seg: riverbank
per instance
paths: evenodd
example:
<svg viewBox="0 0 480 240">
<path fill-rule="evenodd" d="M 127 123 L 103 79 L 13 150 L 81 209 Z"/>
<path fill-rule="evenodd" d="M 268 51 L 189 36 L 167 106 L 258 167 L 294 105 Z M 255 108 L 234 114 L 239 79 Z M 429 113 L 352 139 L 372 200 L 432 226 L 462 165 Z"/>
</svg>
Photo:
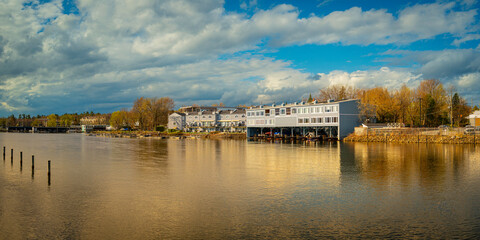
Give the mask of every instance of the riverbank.
<svg viewBox="0 0 480 240">
<path fill-rule="evenodd" d="M 145 131 L 132 131 L 128 132 L 124 131 L 96 131 L 98 132 L 88 133 L 89 136 L 103 137 L 118 138 L 141 138 L 164 139 L 172 138 L 175 139 L 227 139 L 246 140 L 246 133 L 226 133 L 222 132 L 210 133 L 191 133 L 177 132 L 169 133 L 165 132 Z"/>
<path fill-rule="evenodd" d="M 459 134 L 457 135 L 450 135 L 446 136 L 442 135 L 430 135 L 400 134 L 398 135 L 394 134 L 390 135 L 386 134 L 380 135 L 372 135 L 374 134 L 366 135 L 360 135 L 352 134 L 343 139 L 344 142 L 377 142 L 400 143 L 435 143 L 458 144 L 480 144 L 480 136 Z"/>
</svg>

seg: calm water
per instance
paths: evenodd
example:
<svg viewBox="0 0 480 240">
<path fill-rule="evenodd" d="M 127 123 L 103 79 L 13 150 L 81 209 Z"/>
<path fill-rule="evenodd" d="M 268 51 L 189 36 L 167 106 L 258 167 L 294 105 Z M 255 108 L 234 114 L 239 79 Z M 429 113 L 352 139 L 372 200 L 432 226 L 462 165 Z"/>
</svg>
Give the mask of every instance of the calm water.
<svg viewBox="0 0 480 240">
<path fill-rule="evenodd" d="M 89 137 L 79 134 L 4 134 L 0 135 L 0 147 L 7 146 L 6 162 L 0 161 L 0 239 L 162 239 L 301 238 L 480 238 L 480 146 L 462 145 L 323 144 L 311 145 L 255 143 L 238 141 L 119 139 Z M 52 159 L 52 171 L 51 186 L 47 184 L 47 159 Z M 35 155 L 35 175 L 31 174 L 31 154 Z M 22 172 L 19 165 L 19 151 L 23 151 L 24 160 Z M 10 161 L 10 148 L 15 150 L 13 167 Z"/>
</svg>

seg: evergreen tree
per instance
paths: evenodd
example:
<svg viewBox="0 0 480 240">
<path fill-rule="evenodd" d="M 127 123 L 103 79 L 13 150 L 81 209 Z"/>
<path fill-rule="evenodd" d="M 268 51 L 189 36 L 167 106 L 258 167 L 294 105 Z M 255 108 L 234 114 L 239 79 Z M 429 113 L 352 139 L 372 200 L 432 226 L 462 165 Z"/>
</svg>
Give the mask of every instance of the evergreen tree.
<svg viewBox="0 0 480 240">
<path fill-rule="evenodd" d="M 309 103 L 313 102 L 313 97 L 312 99 L 311 92 L 307 101 Z"/>
</svg>

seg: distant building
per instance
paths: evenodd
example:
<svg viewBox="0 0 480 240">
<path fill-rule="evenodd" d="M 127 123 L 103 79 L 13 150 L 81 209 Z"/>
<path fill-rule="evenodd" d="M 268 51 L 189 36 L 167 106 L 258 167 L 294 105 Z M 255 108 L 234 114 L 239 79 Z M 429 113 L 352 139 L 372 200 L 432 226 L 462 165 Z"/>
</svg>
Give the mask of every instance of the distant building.
<svg viewBox="0 0 480 240">
<path fill-rule="evenodd" d="M 219 110 L 215 107 L 184 107 L 181 112 L 172 113 L 169 117 L 168 126 L 169 129 L 178 129 L 187 132 L 211 132 L 215 131 L 226 132 L 245 132 L 246 113 L 245 110 L 240 108 Z"/>
<path fill-rule="evenodd" d="M 247 137 L 252 137 L 256 135 L 269 134 L 274 134 L 290 136 L 304 136 L 309 135 L 318 136 L 322 135 L 342 139 L 354 131 L 354 128 L 360 124 L 358 104 L 359 100 L 353 99 L 334 102 L 336 101 L 331 100 L 326 103 L 319 103 L 315 101 L 311 103 L 299 103 L 264 106 L 260 106 L 251 108 L 246 110 L 247 120 Z"/>
<path fill-rule="evenodd" d="M 182 112 L 176 112 L 171 114 L 170 114 L 168 118 L 168 126 L 167 124 L 168 129 L 177 129 L 183 131 L 186 125 L 186 123 L 185 118 L 186 114 Z"/>
<path fill-rule="evenodd" d="M 107 116 L 103 114 L 102 115 L 88 116 L 82 117 L 80 120 L 80 125 L 104 125 L 108 124 L 107 121 Z"/>
<path fill-rule="evenodd" d="M 470 115 L 469 116 L 469 121 L 471 126 L 480 126 L 480 110 L 478 110 L 476 111 Z"/>
</svg>

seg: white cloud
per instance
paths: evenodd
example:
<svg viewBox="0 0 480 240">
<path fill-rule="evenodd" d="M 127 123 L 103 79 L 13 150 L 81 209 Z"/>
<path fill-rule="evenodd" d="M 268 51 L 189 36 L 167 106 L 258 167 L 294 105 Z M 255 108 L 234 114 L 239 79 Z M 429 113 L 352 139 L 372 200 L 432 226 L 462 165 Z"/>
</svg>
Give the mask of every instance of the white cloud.
<svg viewBox="0 0 480 240">
<path fill-rule="evenodd" d="M 387 67 L 383 67 L 378 70 L 358 71 L 351 72 L 351 73 L 343 71 L 333 71 L 327 74 L 323 73 L 319 74 L 320 80 L 328 82 L 328 85 L 346 85 L 355 87 L 360 88 L 369 88 L 381 86 L 382 87 L 386 87 L 391 89 L 395 89 L 400 87 L 404 84 L 415 87 L 419 82 L 422 78 L 421 74 L 414 74 L 407 69 L 399 69 L 393 70 Z"/>
<path fill-rule="evenodd" d="M 404 44 L 448 33 L 459 38 L 458 45 L 475 36 L 470 30 L 475 22 L 476 10 L 457 11 L 454 3 L 439 3 L 416 5 L 403 9 L 395 16 L 383 9 L 366 11 L 356 7 L 331 13 L 323 17 L 312 15 L 306 18 L 299 18 L 300 10 L 291 5 L 279 5 L 267 10 L 258 10 L 251 16 L 225 11 L 222 0 L 189 1 L 183 0 L 150 1 L 144 0 L 107 0 L 103 1 L 85 0 L 76 1 L 80 15 L 63 15 L 61 1 L 57 0 L 42 4 L 34 1 L 34 6 L 24 5 L 22 0 L 0 1 L 0 107 L 0 114 L 12 111 L 82 111 L 94 106 L 109 108 L 116 103 L 122 106 L 139 96 L 172 96 L 180 105 L 195 102 L 207 104 L 220 101 L 231 104 L 282 101 L 292 101 L 305 94 L 314 93 L 329 83 L 342 82 L 354 83 L 360 87 L 384 84 L 391 86 L 405 82 L 410 83 L 418 80 L 419 75 L 402 70 L 385 68 L 377 70 L 347 72 L 337 71 L 319 74 L 320 78 L 313 78 L 310 73 L 295 69 L 287 62 L 259 56 L 265 49 L 261 45 L 286 46 L 298 44 L 322 44 L 339 43 L 344 45 L 395 44 Z M 420 70 L 425 76 L 448 66 L 460 66 L 452 63 L 451 55 L 439 55 L 435 58 L 424 60 L 425 66 Z M 473 69 L 478 61 L 473 57 L 474 63 L 457 60 Z M 247 8 L 257 7 L 256 1 L 248 1 Z M 254 50 L 251 55 L 238 52 Z M 469 70 L 459 74 L 467 74 L 475 71 Z"/>
<path fill-rule="evenodd" d="M 480 72 L 473 72 L 475 73 L 470 73 L 462 75 L 457 78 L 458 83 L 458 87 L 459 86 L 463 88 L 478 88 L 480 81 Z"/>
</svg>

